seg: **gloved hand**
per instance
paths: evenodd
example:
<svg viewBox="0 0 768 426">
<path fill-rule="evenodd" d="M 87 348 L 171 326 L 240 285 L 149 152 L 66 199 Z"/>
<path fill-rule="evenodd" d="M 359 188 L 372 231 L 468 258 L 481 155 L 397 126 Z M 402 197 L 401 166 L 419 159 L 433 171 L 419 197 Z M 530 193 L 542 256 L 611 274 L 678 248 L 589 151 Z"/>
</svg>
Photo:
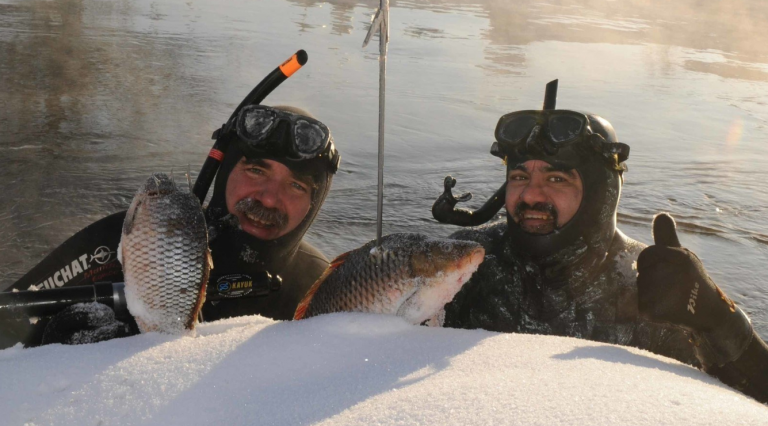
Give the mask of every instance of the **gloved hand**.
<svg viewBox="0 0 768 426">
<path fill-rule="evenodd" d="M 70 306 L 53 316 L 45 328 L 41 344 L 59 343 L 72 345 L 94 343 L 117 338 L 130 336 L 139 333 L 138 328 L 133 324 L 120 322 L 116 319 L 114 311 L 109 307 L 103 304 L 95 303 L 81 303 Z"/>
<path fill-rule="evenodd" d="M 639 312 L 641 317 L 652 322 L 667 323 L 684 328 L 692 334 L 696 355 L 705 367 L 724 364 L 735 360 L 745 351 L 754 334 L 749 319 L 722 291 L 710 278 L 698 257 L 687 249 L 681 247 L 672 217 L 664 212 L 654 217 L 653 232 L 655 244 L 643 250 L 637 260 L 638 280 L 637 278 Z"/>
</svg>

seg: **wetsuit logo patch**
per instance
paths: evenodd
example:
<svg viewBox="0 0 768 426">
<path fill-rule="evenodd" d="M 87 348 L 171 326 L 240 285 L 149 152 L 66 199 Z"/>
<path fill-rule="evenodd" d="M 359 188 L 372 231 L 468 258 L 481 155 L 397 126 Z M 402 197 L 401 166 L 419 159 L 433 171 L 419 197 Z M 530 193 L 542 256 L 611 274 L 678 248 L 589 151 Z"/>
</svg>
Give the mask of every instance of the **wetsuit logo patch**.
<svg viewBox="0 0 768 426">
<path fill-rule="evenodd" d="M 88 254 L 83 254 L 56 272 L 45 280 L 38 284 L 30 286 L 30 289 L 41 289 L 43 288 L 50 289 L 62 287 L 67 283 L 85 271 L 87 271 L 90 265 L 87 263 Z"/>
<path fill-rule="evenodd" d="M 233 274 L 229 275 L 223 276 L 216 281 L 216 289 L 219 295 L 223 297 L 232 298 L 241 297 L 247 295 L 253 291 L 253 280 L 249 275 L 241 274 Z"/>
<path fill-rule="evenodd" d="M 691 292 L 687 306 L 687 310 L 691 313 L 695 315 L 695 308 L 699 287 L 699 283 L 695 281 L 695 285 Z"/>
<path fill-rule="evenodd" d="M 108 262 L 112 259 L 112 255 L 116 253 L 112 251 L 106 246 L 101 246 L 96 249 L 94 253 L 91 257 L 90 262 L 95 262 L 102 265 Z"/>
</svg>

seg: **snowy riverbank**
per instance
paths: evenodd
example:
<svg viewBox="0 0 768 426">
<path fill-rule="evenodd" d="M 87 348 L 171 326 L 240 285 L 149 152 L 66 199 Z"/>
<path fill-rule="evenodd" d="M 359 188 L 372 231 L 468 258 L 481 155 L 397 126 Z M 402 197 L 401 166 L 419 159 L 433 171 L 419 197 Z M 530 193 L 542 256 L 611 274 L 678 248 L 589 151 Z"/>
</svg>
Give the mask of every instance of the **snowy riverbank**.
<svg viewBox="0 0 768 426">
<path fill-rule="evenodd" d="M 297 322 L 276 322 L 260 317 L 245 317 L 200 325 L 196 337 L 171 337 L 154 333 L 90 345 L 68 347 L 57 345 L 31 349 L 11 348 L 0 352 L 0 424 L 5 425 L 305 425 L 485 425 L 530 424 L 565 425 L 600 424 L 768 424 L 768 408 L 746 397 L 693 368 L 639 350 L 567 338 L 521 335 L 410 326 L 397 317 L 356 314 L 334 314 Z"/>
</svg>

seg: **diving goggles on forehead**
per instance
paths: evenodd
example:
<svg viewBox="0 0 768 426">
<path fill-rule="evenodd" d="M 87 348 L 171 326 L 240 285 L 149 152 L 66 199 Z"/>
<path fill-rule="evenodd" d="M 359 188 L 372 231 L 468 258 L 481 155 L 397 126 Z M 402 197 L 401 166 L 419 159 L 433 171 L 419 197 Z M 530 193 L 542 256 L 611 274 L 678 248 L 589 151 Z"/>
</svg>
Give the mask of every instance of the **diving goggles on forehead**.
<svg viewBox="0 0 768 426">
<path fill-rule="evenodd" d="M 273 155 L 297 161 L 314 159 L 323 156 L 327 157 L 331 172 L 335 172 L 338 168 L 340 157 L 334 145 L 329 128 L 319 121 L 312 118 L 262 105 L 248 105 L 242 109 L 235 118 L 233 123 L 235 132 L 244 144 L 244 151 L 251 155 L 256 154 L 262 154 Z M 269 137 L 282 121 L 288 125 L 289 137 Z"/>
<path fill-rule="evenodd" d="M 535 143 L 540 145 L 548 155 L 555 155 L 560 148 L 578 142 L 587 142 L 597 149 L 606 154 L 617 154 L 619 163 L 626 161 L 629 155 L 629 146 L 623 143 L 607 141 L 602 135 L 593 132 L 590 126 L 588 117 L 584 114 L 568 110 L 527 110 L 513 112 L 505 115 L 500 118 L 495 131 L 496 142 L 491 149 L 491 154 L 504 157 L 501 152 Z"/>
</svg>

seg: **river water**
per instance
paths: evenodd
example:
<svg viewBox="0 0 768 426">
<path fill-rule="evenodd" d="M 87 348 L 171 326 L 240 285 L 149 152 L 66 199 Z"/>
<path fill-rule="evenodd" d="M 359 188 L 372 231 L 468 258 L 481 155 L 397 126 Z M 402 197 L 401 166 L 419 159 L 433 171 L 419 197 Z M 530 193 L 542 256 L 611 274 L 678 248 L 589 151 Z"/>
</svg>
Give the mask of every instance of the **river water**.
<svg viewBox="0 0 768 426">
<path fill-rule="evenodd" d="M 391 39 L 388 59 L 384 232 L 422 232 L 443 237 L 457 229 L 434 222 L 429 209 L 448 173 L 459 179 L 456 192 L 473 191 L 470 207 L 478 206 L 503 182 L 504 167 L 489 151 L 497 118 L 508 111 L 541 108 L 546 81 L 560 79 L 558 107 L 599 113 L 612 122 L 621 140 L 632 147 L 619 213 L 619 227 L 631 237 L 649 244 L 652 214 L 668 210 L 678 219 L 682 243 L 700 255 L 710 274 L 751 316 L 761 336 L 768 337 L 766 279 L 760 271 L 768 264 L 768 37 L 768 7 L 760 0 L 654 2 L 643 0 L 414 0 L 391 2 Z M 0 0 L 0 288 L 6 288 L 70 235 L 99 218 L 126 208 L 135 190 L 151 172 L 197 173 L 211 145 L 210 135 L 259 80 L 300 47 L 309 53 L 309 63 L 265 100 L 267 104 L 291 104 L 307 108 L 330 127 L 342 156 L 342 168 L 308 238 L 330 257 L 353 248 L 375 237 L 378 86 L 378 41 L 360 48 L 378 0 L 227 0 Z"/>
</svg>

